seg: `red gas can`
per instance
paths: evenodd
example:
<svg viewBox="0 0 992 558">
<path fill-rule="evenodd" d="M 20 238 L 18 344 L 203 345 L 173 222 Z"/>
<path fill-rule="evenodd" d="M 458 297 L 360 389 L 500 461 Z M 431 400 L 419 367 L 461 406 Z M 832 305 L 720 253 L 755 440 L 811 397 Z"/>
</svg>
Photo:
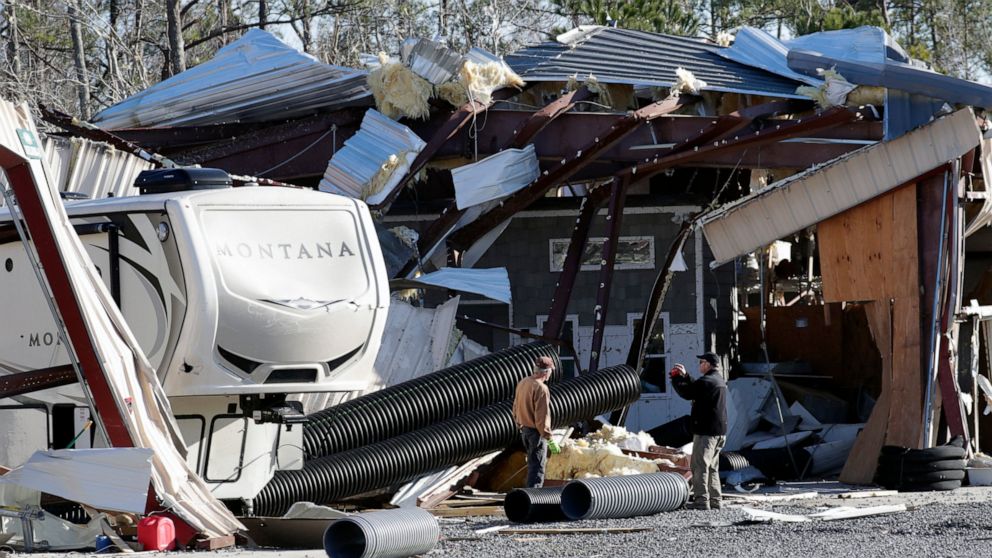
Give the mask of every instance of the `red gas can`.
<svg viewBox="0 0 992 558">
<path fill-rule="evenodd" d="M 170 518 L 161 516 L 148 516 L 139 521 L 137 528 L 137 535 L 138 541 L 143 547 L 144 551 L 157 551 L 174 550 L 176 543 L 176 536 L 174 523 Z"/>
</svg>

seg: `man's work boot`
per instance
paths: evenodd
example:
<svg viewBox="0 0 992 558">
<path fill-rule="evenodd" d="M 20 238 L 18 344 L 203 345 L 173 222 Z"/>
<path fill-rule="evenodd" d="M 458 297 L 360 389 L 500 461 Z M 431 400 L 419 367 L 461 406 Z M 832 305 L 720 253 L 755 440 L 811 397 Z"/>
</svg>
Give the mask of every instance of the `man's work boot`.
<svg viewBox="0 0 992 558">
<path fill-rule="evenodd" d="M 706 500 L 694 500 L 686 505 L 686 509 L 695 510 L 704 510 L 702 511 L 710 510 L 710 503 Z"/>
<path fill-rule="evenodd" d="M 722 504 L 721 500 L 710 500 L 709 505 L 710 505 L 710 509 L 717 510 L 721 510 L 722 508 Z"/>
</svg>

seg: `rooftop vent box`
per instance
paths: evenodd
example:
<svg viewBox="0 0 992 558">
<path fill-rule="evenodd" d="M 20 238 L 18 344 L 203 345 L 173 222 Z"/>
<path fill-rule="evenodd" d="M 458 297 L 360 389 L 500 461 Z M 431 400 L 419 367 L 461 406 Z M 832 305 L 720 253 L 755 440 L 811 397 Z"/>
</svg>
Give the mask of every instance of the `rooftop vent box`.
<svg viewBox="0 0 992 558">
<path fill-rule="evenodd" d="M 206 168 L 174 168 L 172 169 L 158 169 L 142 171 L 135 180 L 135 185 L 139 190 L 141 194 L 155 194 L 194 190 L 219 189 L 232 187 L 232 180 L 228 173 L 220 169 Z"/>
</svg>

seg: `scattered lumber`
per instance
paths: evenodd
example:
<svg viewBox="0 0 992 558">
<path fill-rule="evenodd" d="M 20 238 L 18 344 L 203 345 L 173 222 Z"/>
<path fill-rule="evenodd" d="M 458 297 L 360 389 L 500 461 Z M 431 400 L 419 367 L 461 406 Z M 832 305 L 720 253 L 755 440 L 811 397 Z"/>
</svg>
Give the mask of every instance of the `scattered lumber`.
<svg viewBox="0 0 992 558">
<path fill-rule="evenodd" d="M 444 508 L 436 508 L 428 510 L 436 517 L 459 517 L 482 516 L 504 515 L 503 507 L 501 506 L 478 506 L 466 507 Z"/>
<path fill-rule="evenodd" d="M 610 528 L 545 528 L 523 529 L 505 529 L 500 531 L 501 534 L 510 535 L 545 535 L 568 534 L 605 534 L 628 533 L 651 531 L 653 528 L 645 527 L 614 527 Z"/>
</svg>

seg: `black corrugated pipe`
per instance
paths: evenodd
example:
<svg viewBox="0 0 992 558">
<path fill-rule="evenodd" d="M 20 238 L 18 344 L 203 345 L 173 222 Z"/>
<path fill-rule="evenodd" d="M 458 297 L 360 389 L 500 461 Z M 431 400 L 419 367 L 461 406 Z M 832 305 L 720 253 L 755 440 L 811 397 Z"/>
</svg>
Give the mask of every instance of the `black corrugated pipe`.
<svg viewBox="0 0 992 558">
<path fill-rule="evenodd" d="M 520 488 L 513 490 L 507 494 L 504 500 L 504 510 L 507 517 L 511 522 L 524 523 L 554 521 L 562 521 L 567 519 L 561 509 L 561 496 L 564 485 L 555 487 L 535 488 Z"/>
<path fill-rule="evenodd" d="M 742 454 L 735 452 L 726 451 L 719 454 L 719 471 L 736 471 L 744 469 L 750 466 L 750 462 Z"/>
<path fill-rule="evenodd" d="M 325 551 L 330 558 L 395 558 L 424 555 L 431 551 L 438 541 L 440 534 L 439 524 L 431 513 L 419 508 L 401 508 L 358 514 L 336 520 L 329 525 L 324 534 L 323 541 Z"/>
<path fill-rule="evenodd" d="M 508 447 L 520 437 L 512 416 L 512 400 L 507 400 L 382 442 L 308 461 L 301 470 L 277 472 L 254 500 L 254 514 L 262 516 L 280 516 L 296 501 L 309 501 L 320 504 L 329 504 L 346 497 L 408 481 L 428 472 L 439 470 Z M 624 365 L 604 369 L 577 377 L 551 387 L 551 405 L 552 425 L 557 428 L 629 405 L 640 395 L 640 376 L 630 367 Z"/>
<path fill-rule="evenodd" d="M 561 367 L 555 346 L 544 342 L 535 342 L 506 349 L 389 387 L 309 415 L 309 422 L 303 427 L 304 449 L 308 458 L 316 458 L 364 446 L 437 423 L 474 409 L 479 409 L 511 397 L 519 380 L 533 373 L 533 364 L 537 357 L 548 356 L 555 362 L 555 371 L 548 383 L 555 383 L 561 376 Z"/>
<path fill-rule="evenodd" d="M 574 480 L 566 485 L 561 495 L 561 507 L 564 514 L 571 520 L 583 519 L 624 518 L 677 510 L 686 504 L 689 494 L 689 485 L 681 475 L 668 472 L 653 473 L 624 476 Z"/>
</svg>

